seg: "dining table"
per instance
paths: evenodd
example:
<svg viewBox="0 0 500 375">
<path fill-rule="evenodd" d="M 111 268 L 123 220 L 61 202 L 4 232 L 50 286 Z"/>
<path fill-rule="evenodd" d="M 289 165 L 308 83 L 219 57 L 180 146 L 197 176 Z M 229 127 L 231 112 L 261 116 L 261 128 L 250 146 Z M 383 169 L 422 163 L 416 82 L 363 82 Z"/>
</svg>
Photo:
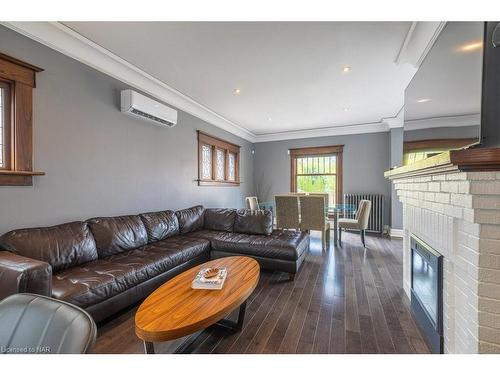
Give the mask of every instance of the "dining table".
<svg viewBox="0 0 500 375">
<path fill-rule="evenodd" d="M 325 216 L 329 219 L 333 221 L 334 241 L 334 245 L 338 245 L 338 222 L 341 217 L 353 218 L 357 210 L 357 206 L 350 204 L 330 204 L 325 207 Z M 274 217 L 276 210 L 276 203 L 273 201 L 268 201 L 266 202 L 259 202 L 259 209 L 265 209 L 270 210 Z"/>
</svg>

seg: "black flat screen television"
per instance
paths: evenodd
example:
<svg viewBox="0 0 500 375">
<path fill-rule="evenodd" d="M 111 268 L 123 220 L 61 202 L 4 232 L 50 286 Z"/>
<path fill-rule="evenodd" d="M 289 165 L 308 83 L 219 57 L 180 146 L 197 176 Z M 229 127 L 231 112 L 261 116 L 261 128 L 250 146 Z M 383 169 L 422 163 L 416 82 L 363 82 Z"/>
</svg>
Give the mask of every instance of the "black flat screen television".
<svg viewBox="0 0 500 375">
<path fill-rule="evenodd" d="M 481 142 L 481 110 L 483 75 L 484 36 L 485 22 L 447 22 L 431 48 L 405 91 L 403 165 L 408 165 L 448 150 L 468 148 Z"/>
</svg>

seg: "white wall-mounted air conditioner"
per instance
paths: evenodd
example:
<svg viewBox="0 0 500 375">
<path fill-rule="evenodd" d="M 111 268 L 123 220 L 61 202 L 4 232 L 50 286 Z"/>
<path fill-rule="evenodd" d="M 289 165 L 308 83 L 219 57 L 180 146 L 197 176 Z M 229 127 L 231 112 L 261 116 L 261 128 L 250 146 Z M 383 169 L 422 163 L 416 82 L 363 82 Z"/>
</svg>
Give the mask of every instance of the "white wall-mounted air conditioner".
<svg viewBox="0 0 500 375">
<path fill-rule="evenodd" d="M 165 105 L 147 97 L 132 90 L 128 89 L 121 91 L 121 112 L 129 115 L 138 118 L 148 121 L 160 126 L 169 127 L 175 126 L 177 122 L 177 111 Z"/>
</svg>

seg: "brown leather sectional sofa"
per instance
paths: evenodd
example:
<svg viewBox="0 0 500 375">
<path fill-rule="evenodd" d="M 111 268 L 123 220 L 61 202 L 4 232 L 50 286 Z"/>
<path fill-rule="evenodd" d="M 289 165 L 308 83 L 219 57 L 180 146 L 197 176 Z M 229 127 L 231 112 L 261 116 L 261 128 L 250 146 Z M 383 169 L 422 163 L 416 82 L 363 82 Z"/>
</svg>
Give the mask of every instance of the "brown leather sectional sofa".
<svg viewBox="0 0 500 375">
<path fill-rule="evenodd" d="M 293 277 L 303 261 L 309 247 L 309 234 L 302 232 L 272 230 L 272 214 L 268 211 L 258 211 L 227 209 L 204 209 L 202 205 L 178 211 L 164 211 L 126 216 L 96 218 L 49 227 L 13 230 L 0 237 L 0 299 L 15 293 L 26 292 L 46 295 L 72 303 L 87 310 L 95 320 L 99 321 L 144 298 L 168 279 L 185 270 L 210 259 L 234 255 L 245 255 L 255 258 L 263 268 L 288 272 Z"/>
</svg>

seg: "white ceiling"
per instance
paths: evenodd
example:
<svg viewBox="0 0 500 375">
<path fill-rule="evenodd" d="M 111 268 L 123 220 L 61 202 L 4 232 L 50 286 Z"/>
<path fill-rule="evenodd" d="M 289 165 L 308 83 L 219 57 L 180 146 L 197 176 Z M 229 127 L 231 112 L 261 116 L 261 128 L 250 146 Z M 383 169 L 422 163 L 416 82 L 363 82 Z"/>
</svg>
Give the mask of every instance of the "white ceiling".
<svg viewBox="0 0 500 375">
<path fill-rule="evenodd" d="M 416 70 L 411 64 L 394 64 L 410 26 L 410 22 L 329 22 L 323 23 L 301 22 L 232 22 L 226 23 L 188 22 L 64 22 L 68 27 L 234 123 L 256 135 L 378 122 L 382 119 L 395 116 L 403 105 L 405 89 Z M 345 75 L 341 68 L 346 65 L 352 66 L 351 72 Z M 241 88 L 241 95 L 233 95 L 234 88 Z"/>
<path fill-rule="evenodd" d="M 405 121 L 433 118 L 480 114 L 482 81 L 482 48 L 464 52 L 461 47 L 475 43 L 482 43 L 484 22 L 448 22 L 442 31 L 406 90 L 405 113 Z M 418 103 L 422 99 L 431 99 L 426 102 Z"/>
</svg>

